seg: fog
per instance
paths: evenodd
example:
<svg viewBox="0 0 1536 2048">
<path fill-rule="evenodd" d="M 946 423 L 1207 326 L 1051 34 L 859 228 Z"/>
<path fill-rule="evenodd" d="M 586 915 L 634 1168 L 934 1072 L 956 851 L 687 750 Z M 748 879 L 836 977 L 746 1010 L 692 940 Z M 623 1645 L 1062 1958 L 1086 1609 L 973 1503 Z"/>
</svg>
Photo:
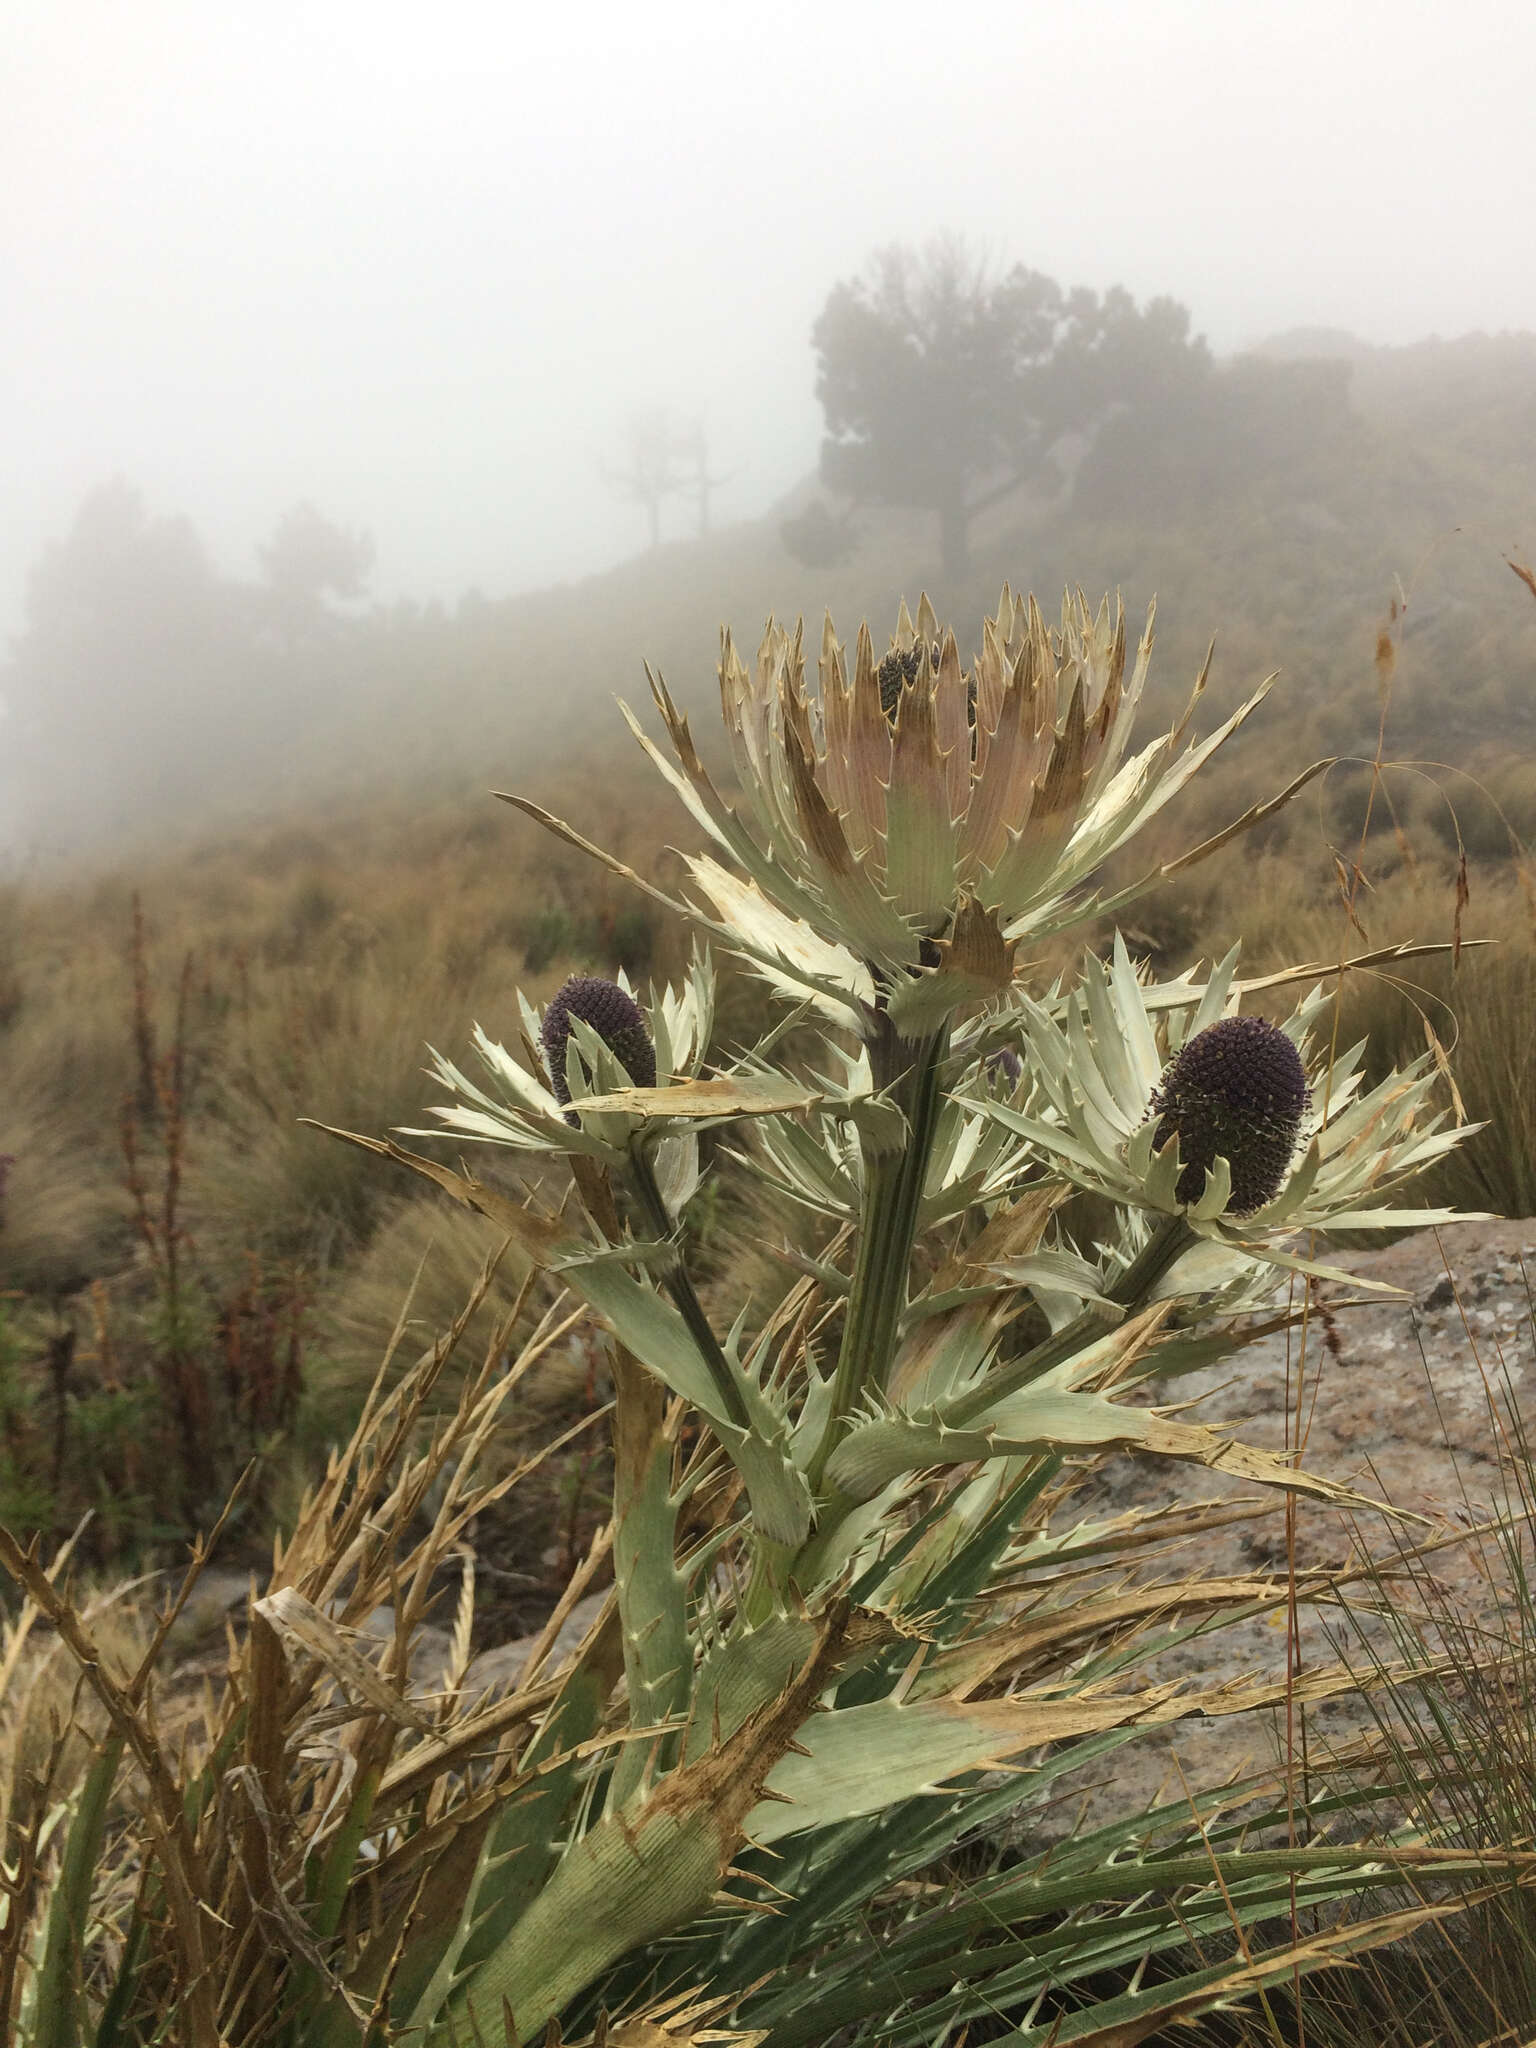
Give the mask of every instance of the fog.
<svg viewBox="0 0 1536 2048">
<path fill-rule="evenodd" d="M 158 510 L 187 513 L 221 568 L 244 574 L 284 510 L 301 497 L 376 538 L 375 595 L 501 594 L 592 571 L 644 545 L 644 515 L 604 481 L 630 415 L 660 406 L 705 424 L 721 520 L 760 512 L 815 463 L 819 429 L 809 328 L 830 287 L 882 244 L 957 229 L 1004 264 L 1020 261 L 1070 283 L 1175 296 L 1219 352 L 1301 323 L 1346 328 L 1371 341 L 1535 326 L 1536 16 L 1503 4 L 1171 4 L 775 6 L 365 6 L 353 0 L 211 8 L 202 0 L 13 0 L 0 19 L 0 635 L 18 628 L 28 568 L 93 487 L 120 474 Z"/>
</svg>

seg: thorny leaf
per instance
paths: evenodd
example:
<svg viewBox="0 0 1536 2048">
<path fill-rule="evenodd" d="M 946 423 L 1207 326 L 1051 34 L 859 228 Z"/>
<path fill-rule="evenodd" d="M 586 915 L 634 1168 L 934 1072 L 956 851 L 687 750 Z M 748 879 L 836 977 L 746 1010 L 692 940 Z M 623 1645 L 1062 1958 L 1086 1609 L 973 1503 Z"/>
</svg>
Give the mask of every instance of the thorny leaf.
<svg viewBox="0 0 1536 2048">
<path fill-rule="evenodd" d="M 623 1089 L 602 1095 L 582 1098 L 578 1107 L 585 1111 L 620 1112 L 648 1119 L 670 1117 L 705 1119 L 782 1114 L 813 1107 L 822 1099 L 818 1092 L 802 1087 L 783 1075 L 765 1074 L 722 1077 L 708 1080 L 691 1080 L 660 1087 Z"/>
</svg>

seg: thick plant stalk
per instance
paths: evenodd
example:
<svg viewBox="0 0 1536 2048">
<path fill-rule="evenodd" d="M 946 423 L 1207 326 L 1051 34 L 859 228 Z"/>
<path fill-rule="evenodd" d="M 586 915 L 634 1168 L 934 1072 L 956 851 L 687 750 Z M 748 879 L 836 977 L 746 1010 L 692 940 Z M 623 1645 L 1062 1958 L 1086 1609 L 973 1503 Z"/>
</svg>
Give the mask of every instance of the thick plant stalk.
<svg viewBox="0 0 1536 2048">
<path fill-rule="evenodd" d="M 908 1275 L 940 1104 L 939 1070 L 947 1045 L 947 1029 L 916 1044 L 907 1044 L 883 1016 L 869 1051 L 877 1092 L 889 1092 L 906 1121 L 906 1140 L 899 1150 L 887 1151 L 866 1136 L 864 1142 L 865 1180 L 858 1249 L 827 1423 L 808 1472 L 813 1488 L 820 1488 L 826 1465 L 866 1388 L 884 1388 L 894 1355 L 901 1316 L 906 1304 Z"/>
<path fill-rule="evenodd" d="M 600 1628 L 561 1684 L 559 1696 L 520 1760 L 520 1770 L 539 1772 L 531 1790 L 491 1815 L 475 1867 L 464 1875 L 453 1909 L 458 1921 L 442 1954 L 427 1957 L 433 1969 L 410 1969 L 417 1957 L 408 1955 L 398 1988 L 397 2009 L 408 2015 L 407 2028 L 426 2029 L 438 2019 L 456 1988 L 467 1983 L 504 1942 L 559 1860 L 559 1845 L 573 1800 L 578 1795 L 579 1746 L 596 1732 L 618 1671 L 618 1628 Z M 352 2048 L 353 2035 L 339 2034 L 314 2048 Z"/>
<path fill-rule="evenodd" d="M 692 1670 L 683 1581 L 676 1568 L 676 1510 L 672 1497 L 673 1444 L 665 1429 L 667 1391 L 615 1338 L 609 1350 L 614 1387 L 614 1562 L 631 1727 L 652 1727 L 680 1715 L 687 1707 Z M 648 1770 L 666 1760 L 640 1744 L 630 1744 L 620 1753 L 609 1792 L 610 1807 L 622 1806 L 644 1781 Z M 619 1241 L 619 1223 L 606 1173 L 588 1167 L 577 1176 L 585 1204 L 610 1242 Z M 637 1161 L 636 1183 L 663 1206 L 648 1166 Z M 703 1313 L 685 1273 L 686 1292 L 701 1318 Z"/>
<path fill-rule="evenodd" d="M 805 1543 L 795 1547 L 759 1540 L 753 1576 L 744 1597 L 744 1613 L 760 1624 L 782 1600 L 784 1587 L 803 1575 L 813 1584 L 821 1570 L 805 1573 L 856 1503 L 825 1479 L 825 1471 L 866 1387 L 884 1388 L 894 1359 L 923 1195 L 941 1105 L 940 1070 L 948 1045 L 948 1027 L 915 1044 L 903 1039 L 883 1013 L 869 1048 L 876 1093 L 887 1095 L 904 1119 L 905 1142 L 894 1149 L 866 1133 L 863 1140 L 864 1182 L 856 1257 L 827 1422 L 806 1474 L 817 1500 L 816 1527 Z"/>
<path fill-rule="evenodd" d="M 987 1374 L 979 1387 L 953 1405 L 947 1419 L 959 1428 L 994 1407 L 997 1403 L 1084 1348 L 1105 1332 L 1103 1312 L 1090 1308 L 1072 1322 L 1005 1367 Z M 1108 1299 L 1128 1314 L 1145 1305 L 1153 1287 L 1196 1238 L 1182 1214 L 1164 1217 L 1139 1255 L 1107 1292 Z"/>
<path fill-rule="evenodd" d="M 676 1509 L 672 1494 L 673 1443 L 665 1428 L 666 1391 L 616 1343 L 611 1360 L 615 1387 L 614 1566 L 622 1629 L 631 1728 L 656 1726 L 684 1713 L 690 1693 L 692 1656 L 687 1629 L 684 1582 L 675 1565 Z M 622 1806 L 653 1770 L 665 1767 L 669 1745 L 662 1741 L 654 1751 L 639 1743 L 627 1744 L 616 1762 L 609 1794 L 610 1807 Z"/>
<path fill-rule="evenodd" d="M 857 1252 L 827 1422 L 806 1474 L 817 1501 L 815 1530 L 797 1549 L 759 1541 L 753 1577 L 743 1600 L 750 1620 L 761 1623 L 780 1601 L 785 1587 L 798 1578 L 814 1584 L 821 1576 L 820 1556 L 856 1502 L 825 1479 L 826 1465 L 846 1432 L 864 1389 L 886 1385 L 896 1349 L 921 1205 L 941 1105 L 940 1070 L 948 1045 L 948 1026 L 917 1044 L 903 1040 L 883 1014 L 869 1048 L 876 1093 L 887 1093 L 904 1116 L 905 1142 L 891 1150 L 866 1134 L 864 1141 L 864 1185 Z"/>
<path fill-rule="evenodd" d="M 674 1256 L 663 1271 L 664 1283 L 704 1358 L 730 1419 L 741 1429 L 750 1429 L 753 1421 L 730 1361 L 725 1356 L 680 1256 Z M 631 1154 L 631 1181 L 648 1223 L 663 1244 L 671 1237 L 673 1228 L 650 1162 L 638 1145 Z"/>
<path fill-rule="evenodd" d="M 423 2048 L 447 2048 L 450 2038 L 465 2039 L 472 2019 L 484 2029 L 508 2012 L 518 2039 L 529 2040 L 617 1960 L 707 1910 L 744 1842 L 745 1825 L 772 1770 L 794 1746 L 798 1732 L 838 1668 L 850 1612 L 847 1601 L 833 1603 L 802 1666 L 729 1736 L 668 1776 L 637 1814 L 610 1813 L 568 1850 L 528 1909 L 424 2042 Z"/>
</svg>

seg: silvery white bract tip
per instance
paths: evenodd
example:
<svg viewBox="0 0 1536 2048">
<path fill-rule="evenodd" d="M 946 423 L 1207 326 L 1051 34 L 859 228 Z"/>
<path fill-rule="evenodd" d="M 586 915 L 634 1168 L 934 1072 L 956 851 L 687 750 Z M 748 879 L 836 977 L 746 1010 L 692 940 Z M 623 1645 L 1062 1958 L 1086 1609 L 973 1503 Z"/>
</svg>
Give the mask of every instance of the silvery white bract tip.
<svg viewBox="0 0 1536 2048">
<path fill-rule="evenodd" d="M 1125 757 L 1153 643 L 1151 613 L 1128 675 L 1124 611 L 1069 594 L 1056 627 L 1006 586 L 969 671 L 925 596 L 914 621 L 903 604 L 888 653 L 878 662 L 867 626 L 860 628 L 851 669 L 829 618 L 825 621 L 815 686 L 808 682 L 802 635 L 770 622 L 750 668 L 724 633 L 719 671 L 723 715 L 743 800 L 738 810 L 719 797 L 664 682 L 650 681 L 676 759 L 670 759 L 629 719 L 636 736 L 737 874 L 707 855 L 691 861 L 692 879 L 718 921 L 713 927 L 782 986 L 854 1020 L 883 987 L 885 1005 L 905 1038 L 935 1030 L 958 1006 L 997 995 L 1011 984 L 1019 940 L 1068 922 L 1077 887 L 1169 799 L 1264 695 L 1262 689 L 1204 744 L 1183 747 L 1190 711 L 1146 751 Z"/>
<path fill-rule="evenodd" d="M 966 1105 L 1027 1141 L 1037 1157 L 1071 1183 L 1144 1211 L 1183 1215 L 1197 1235 L 1249 1258 L 1309 1271 L 1323 1270 L 1280 1249 L 1274 1239 L 1305 1230 L 1413 1229 L 1467 1219 L 1453 1209 L 1384 1207 L 1386 1197 L 1476 1128 L 1447 1125 L 1449 1113 L 1432 1105 L 1438 1070 L 1430 1054 L 1365 1089 L 1362 1042 L 1326 1066 L 1314 1057 L 1310 1033 L 1332 1000 L 1319 985 L 1278 1029 L 1296 1049 L 1309 1086 L 1287 1133 L 1287 1158 L 1267 1164 L 1263 1204 L 1244 1207 L 1245 1170 L 1224 1155 L 1212 1156 L 1197 1187 L 1166 1109 L 1179 1057 L 1192 1042 L 1238 1012 L 1234 949 L 1204 984 L 1178 983 L 1179 1001 L 1141 982 L 1118 934 L 1110 965 L 1088 958 L 1080 987 L 1049 1005 L 1016 998 L 1038 1095 L 1024 1111 L 974 1090 Z"/>
<path fill-rule="evenodd" d="M 830 1072 L 814 1074 L 818 1104 L 805 1117 L 764 1120 L 754 1126 L 749 1162 L 766 1183 L 805 1209 L 851 1223 L 860 1214 L 866 1166 L 883 1141 L 898 1146 L 906 1137 L 904 1118 L 887 1095 L 874 1091 L 868 1051 L 847 1052 L 829 1039 L 820 1049 Z M 926 1233 L 978 1207 L 988 1208 L 1009 1195 L 1034 1157 L 1030 1144 L 978 1112 L 971 1090 L 1025 1108 L 1035 1101 L 1032 1083 L 1009 1044 L 993 1042 L 1001 1033 L 981 1030 L 941 1068 L 942 1100 L 936 1117 L 919 1210 L 919 1228 Z"/>
<path fill-rule="evenodd" d="M 652 989 L 649 1006 L 641 1006 L 624 972 L 612 983 L 574 976 L 542 1012 L 519 995 L 526 1066 L 476 1024 L 472 1040 L 487 1082 L 479 1086 L 433 1048 L 430 1071 L 457 1099 L 430 1109 L 448 1131 L 468 1139 L 548 1154 L 579 1153 L 610 1162 L 620 1158 L 637 1134 L 695 1129 L 702 1118 L 698 1102 L 680 1100 L 678 1116 L 666 1115 L 669 1092 L 697 1077 L 713 1028 L 714 980 L 708 953 L 696 947 L 681 988 Z M 408 1136 L 443 1136 L 443 1131 L 410 1130 Z M 548 1070 L 551 1057 L 562 1062 L 558 1079 Z"/>
</svg>

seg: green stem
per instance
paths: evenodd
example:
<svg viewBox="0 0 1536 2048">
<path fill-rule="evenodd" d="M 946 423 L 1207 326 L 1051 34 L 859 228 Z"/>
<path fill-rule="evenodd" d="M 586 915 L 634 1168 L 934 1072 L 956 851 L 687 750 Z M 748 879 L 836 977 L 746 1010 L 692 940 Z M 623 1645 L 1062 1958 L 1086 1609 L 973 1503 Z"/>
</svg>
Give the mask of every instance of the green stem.
<svg viewBox="0 0 1536 2048">
<path fill-rule="evenodd" d="M 676 1568 L 677 1504 L 672 1494 L 673 1445 L 665 1430 L 668 1391 L 615 1337 L 610 1354 L 615 1399 L 613 1415 L 613 1560 L 631 1728 L 651 1727 L 670 1719 L 685 1706 L 692 1678 L 684 1583 Z M 623 1806 L 651 1772 L 670 1763 L 671 1738 L 655 1744 L 627 1743 L 617 1757 L 607 1793 L 609 1807 Z M 619 1244 L 622 1233 L 607 1172 L 594 1173 L 588 1164 L 573 1161 L 573 1169 L 590 1215 L 609 1244 Z M 660 1210 L 664 1234 L 669 1227 L 653 1175 L 640 1197 L 653 1221 Z M 539 1877 L 522 1857 L 520 1887 L 537 1889 Z M 525 1849 L 534 1841 L 537 1823 L 519 1823 Z M 516 1917 L 505 1889 L 497 1911 Z M 563 1811 L 564 1793 L 555 1788 L 553 1811 Z M 551 1721 L 538 1739 L 548 1749 Z"/>
<path fill-rule="evenodd" d="M 667 1262 L 662 1279 L 703 1357 L 731 1422 L 743 1430 L 751 1428 L 751 1418 L 735 1371 L 719 1343 L 679 1253 Z M 661 1243 L 671 1240 L 674 1229 L 649 1160 L 638 1144 L 630 1151 L 630 1177 L 634 1191 L 648 1223 Z"/>
<path fill-rule="evenodd" d="M 1124 1308 L 1140 1306 L 1144 1297 L 1196 1240 L 1197 1235 L 1183 1214 L 1167 1215 L 1155 1229 L 1147 1244 L 1110 1290 L 1108 1298 Z"/>
<path fill-rule="evenodd" d="M 824 1482 L 825 1467 L 866 1389 L 885 1387 L 896 1347 L 924 1187 L 942 1102 L 940 1072 L 948 1047 L 948 1027 L 920 1043 L 904 1042 L 882 1015 L 869 1048 L 875 1092 L 887 1092 L 906 1117 L 907 1137 L 900 1151 L 872 1154 L 866 1141 L 858 1246 L 827 1423 L 806 1475 L 817 1502 L 815 1530 L 799 1551 L 761 1541 L 742 1607 L 750 1620 L 761 1620 L 774 1610 L 784 1586 L 811 1565 L 810 1583 L 818 1577 L 817 1560 L 857 1502 Z"/>
<path fill-rule="evenodd" d="M 978 1387 L 946 1411 L 945 1423 L 960 1429 L 998 1402 L 1073 1355 L 1108 1327 L 1102 1310 L 1090 1308 L 1062 1329 L 1004 1368 L 989 1373 Z M 1128 1313 L 1143 1306 L 1147 1295 L 1197 1236 L 1182 1214 L 1164 1217 L 1145 1246 L 1105 1296 L 1118 1308 Z"/>
<path fill-rule="evenodd" d="M 941 1106 L 940 1070 L 948 1042 L 948 1028 L 915 1045 L 902 1041 L 882 1016 L 879 1035 L 869 1047 L 876 1091 L 888 1092 L 907 1120 L 907 1141 L 898 1152 L 870 1154 L 866 1146 L 859 1241 L 827 1423 L 808 1472 L 813 1491 L 820 1488 L 825 1467 L 866 1389 L 883 1389 L 888 1380 L 907 1297 L 908 1278 L 923 1193 Z"/>
</svg>

